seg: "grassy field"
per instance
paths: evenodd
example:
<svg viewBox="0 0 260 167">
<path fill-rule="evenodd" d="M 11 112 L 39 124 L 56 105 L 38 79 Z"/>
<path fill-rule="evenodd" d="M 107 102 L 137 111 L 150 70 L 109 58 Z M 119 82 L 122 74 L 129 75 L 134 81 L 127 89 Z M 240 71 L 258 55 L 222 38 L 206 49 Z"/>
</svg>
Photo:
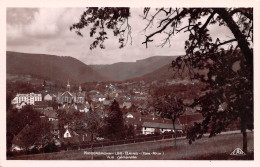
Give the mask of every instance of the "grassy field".
<svg viewBox="0 0 260 167">
<path fill-rule="evenodd" d="M 234 149 L 238 148 L 242 148 L 242 136 L 240 133 L 236 134 L 231 134 L 219 135 L 212 138 L 204 137 L 190 145 L 186 139 L 177 139 L 177 146 L 173 146 L 173 140 L 164 140 L 151 142 L 139 143 L 123 145 L 112 146 L 101 148 L 95 148 L 94 152 L 97 152 L 97 155 L 91 156 L 91 150 L 88 149 L 84 150 L 64 151 L 64 152 L 40 154 L 19 156 L 15 157 L 10 157 L 7 159 L 14 159 L 18 160 L 22 159 L 33 160 L 87 160 L 91 159 L 100 160 L 119 160 L 117 159 L 126 160 L 132 159 L 135 160 L 180 160 L 178 159 L 192 160 L 196 159 L 211 160 L 218 159 L 216 160 L 227 159 L 248 159 L 252 160 L 254 156 L 253 157 L 254 146 L 253 139 L 254 137 L 252 132 L 248 134 L 248 148 L 249 154 L 245 156 L 231 156 L 230 154 Z M 111 155 L 100 155 L 105 153 Z"/>
</svg>

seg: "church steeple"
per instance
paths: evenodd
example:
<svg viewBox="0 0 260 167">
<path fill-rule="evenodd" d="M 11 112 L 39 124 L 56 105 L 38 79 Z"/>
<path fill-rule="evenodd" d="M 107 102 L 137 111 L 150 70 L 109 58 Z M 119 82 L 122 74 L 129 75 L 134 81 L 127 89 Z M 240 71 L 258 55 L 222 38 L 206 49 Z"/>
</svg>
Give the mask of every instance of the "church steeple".
<svg viewBox="0 0 260 167">
<path fill-rule="evenodd" d="M 70 91 L 70 84 L 68 79 L 67 90 L 68 91 Z"/>
</svg>

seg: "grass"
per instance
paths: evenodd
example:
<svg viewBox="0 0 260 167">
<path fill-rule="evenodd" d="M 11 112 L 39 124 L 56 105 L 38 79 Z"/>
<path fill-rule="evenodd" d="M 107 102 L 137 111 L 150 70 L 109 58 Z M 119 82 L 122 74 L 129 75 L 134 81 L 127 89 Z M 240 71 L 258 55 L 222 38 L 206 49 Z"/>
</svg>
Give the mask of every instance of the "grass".
<svg viewBox="0 0 260 167">
<path fill-rule="evenodd" d="M 253 139 L 254 137 L 252 132 L 248 134 L 248 150 L 249 154 L 245 156 L 231 156 L 230 154 L 234 149 L 238 148 L 242 148 L 242 134 L 228 134 L 216 136 L 212 138 L 204 137 L 201 139 L 194 142 L 193 144 L 189 145 L 187 139 L 181 139 L 177 140 L 177 146 L 173 146 L 173 140 L 167 140 L 151 142 L 139 143 L 124 145 L 111 146 L 102 148 L 97 148 L 94 150 L 98 152 L 123 153 L 124 155 L 125 151 L 134 153 L 138 153 L 135 159 L 142 160 L 182 160 L 180 159 L 189 160 L 222 160 L 229 159 L 254 160 L 254 153 L 253 155 L 254 148 Z M 81 150 L 67 151 L 55 153 L 48 153 L 42 154 L 28 155 L 13 157 L 8 157 L 8 159 L 12 159 L 47 160 L 90 160 L 92 156 L 84 154 L 84 151 L 90 152 L 90 148 L 85 150 Z M 97 155 L 99 156 L 94 156 L 94 159 L 99 160 L 103 160 L 110 159 L 106 156 L 102 155 Z M 115 160 L 121 155 L 113 155 Z M 151 153 L 151 156 L 146 154 Z M 154 155 L 153 152 L 157 154 L 158 155 Z"/>
</svg>

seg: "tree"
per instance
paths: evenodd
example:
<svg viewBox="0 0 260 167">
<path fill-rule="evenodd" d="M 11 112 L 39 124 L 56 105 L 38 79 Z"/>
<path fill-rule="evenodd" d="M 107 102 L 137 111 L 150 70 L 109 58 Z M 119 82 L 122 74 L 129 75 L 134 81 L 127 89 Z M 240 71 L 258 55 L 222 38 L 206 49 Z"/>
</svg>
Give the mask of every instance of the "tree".
<svg viewBox="0 0 260 167">
<path fill-rule="evenodd" d="M 41 147 L 39 148 L 44 148 L 46 146 L 50 143 L 51 143 L 54 136 L 51 132 L 53 128 L 52 129 L 52 124 L 47 120 L 49 119 L 41 119 L 41 121 L 37 122 L 35 122 L 31 128 L 31 129 L 30 133 L 36 137 L 34 142 L 36 146 Z"/>
<path fill-rule="evenodd" d="M 173 36 L 181 32 L 188 33 L 189 36 L 184 45 L 186 54 L 172 61 L 172 66 L 174 73 L 174 77 L 177 74 L 182 75 L 183 68 L 187 68 L 191 78 L 198 78 L 207 85 L 207 90 L 204 95 L 195 101 L 194 105 L 198 105 L 203 108 L 202 113 L 205 118 L 202 124 L 197 124 L 188 136 L 192 141 L 201 137 L 203 133 L 210 131 L 211 137 L 224 130 L 231 123 L 237 120 L 241 121 L 241 131 L 243 135 L 243 151 L 247 153 L 247 140 L 246 129 L 253 129 L 253 51 L 252 47 L 253 41 L 253 8 L 157 8 L 153 12 L 151 8 L 144 8 L 143 13 L 143 18 L 147 23 L 144 29 L 145 31 L 154 26 L 155 30 L 145 36 L 144 44 L 147 48 L 149 43 L 154 42 L 154 37 L 161 34 L 166 36 L 160 46 L 171 45 L 171 40 Z M 103 49 L 105 48 L 103 44 L 106 39 L 108 39 L 106 31 L 112 29 L 115 36 L 119 36 L 120 47 L 124 47 L 131 35 L 131 27 L 128 23 L 128 19 L 131 14 L 129 8 L 87 8 L 81 17 L 79 23 L 71 25 L 71 30 L 76 28 L 76 33 L 82 36 L 80 30 L 88 26 L 91 26 L 90 36 L 92 37 L 99 31 L 99 35 L 90 47 L 92 49 L 99 45 Z M 226 27 L 232 32 L 233 36 L 231 39 L 225 40 L 217 38 L 214 40 L 209 30 L 210 26 Z M 219 106 L 225 102 L 227 106 L 221 112 L 218 111 Z M 237 61 L 240 65 L 240 69 L 234 71 L 232 68 Z M 203 70 L 209 71 L 204 75 L 199 72 Z M 235 83 L 234 89 L 230 88 L 230 84 Z M 226 77 L 221 77 L 223 71 Z M 226 68 L 224 63 L 228 64 Z M 155 21 L 158 21 L 156 26 Z M 220 68 L 226 69 L 224 71 Z"/>
<path fill-rule="evenodd" d="M 176 132 L 177 134 L 175 123 L 178 118 L 184 113 L 185 109 L 185 107 L 181 98 L 179 97 L 181 96 L 176 96 L 175 92 L 171 91 L 167 91 L 167 89 L 161 88 L 160 88 L 155 92 L 154 97 L 153 106 L 155 110 L 155 112 L 161 116 L 161 117 L 171 119 L 172 121 L 174 131 L 175 141 L 175 147 L 176 145 Z"/>
<path fill-rule="evenodd" d="M 93 153 L 94 151 L 94 146 L 93 148 L 94 141 L 94 137 L 100 134 L 99 133 L 99 132 L 102 127 L 103 129 L 102 125 L 101 118 L 98 114 L 99 113 L 95 112 L 90 108 L 90 110 L 87 114 L 87 123 L 86 132 L 90 134 L 91 136 L 91 149 Z M 92 154 L 92 159 L 94 158 Z"/>
<path fill-rule="evenodd" d="M 125 129 L 123 115 L 121 110 L 120 110 L 118 102 L 115 99 L 111 105 L 110 110 L 108 116 L 105 121 L 106 123 L 106 129 L 105 134 L 106 132 L 106 136 L 112 140 L 121 139 L 125 139 Z"/>
<path fill-rule="evenodd" d="M 17 109 L 12 109 L 8 110 L 7 115 L 7 148 L 11 147 L 13 137 L 17 135 L 26 125 L 30 126 L 34 124 L 35 122 L 39 122 L 40 120 L 40 113 L 37 111 L 33 110 L 32 106 L 26 105 L 28 106 L 23 107 L 19 112 Z"/>
<path fill-rule="evenodd" d="M 58 124 L 59 130 L 61 134 L 64 134 L 65 132 L 65 127 L 63 126 L 66 126 L 70 124 L 72 119 L 72 115 L 65 110 L 63 109 L 58 109 L 57 112 L 57 116 L 59 121 Z"/>
<path fill-rule="evenodd" d="M 210 137 L 214 136 L 224 130 L 233 123 L 239 121 L 240 123 L 240 129 L 243 135 L 243 150 L 246 154 L 247 150 L 247 136 L 246 129 L 253 130 L 253 94 L 252 87 L 253 89 L 252 81 L 248 80 L 251 74 L 250 70 L 245 64 L 245 60 L 243 57 L 241 52 L 236 50 L 231 49 L 228 51 L 223 51 L 219 53 L 216 53 L 213 59 L 213 63 L 208 65 L 209 71 L 207 78 L 211 79 L 206 80 L 207 86 L 205 87 L 206 93 L 200 97 L 196 99 L 192 106 L 199 106 L 202 108 L 201 112 L 205 118 L 203 122 L 199 124 L 195 124 L 194 128 L 188 133 L 188 137 L 190 140 L 190 142 L 202 137 L 203 133 L 210 131 Z"/>
<path fill-rule="evenodd" d="M 51 132 L 51 125 L 47 119 L 45 121 L 45 119 L 38 122 L 35 122 L 31 125 L 27 124 L 23 130 L 21 135 L 20 138 L 23 144 L 23 147 L 27 150 L 28 150 L 32 147 L 37 148 L 43 148 L 51 142 L 53 136 Z"/>
</svg>

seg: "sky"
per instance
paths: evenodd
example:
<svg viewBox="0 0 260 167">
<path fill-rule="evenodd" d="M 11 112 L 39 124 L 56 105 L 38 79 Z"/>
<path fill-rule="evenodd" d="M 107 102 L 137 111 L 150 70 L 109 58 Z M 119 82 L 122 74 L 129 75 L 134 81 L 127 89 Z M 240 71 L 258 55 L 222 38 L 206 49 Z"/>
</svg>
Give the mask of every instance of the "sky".
<svg viewBox="0 0 260 167">
<path fill-rule="evenodd" d="M 110 64 L 118 62 L 131 62 L 153 56 L 165 56 L 184 55 L 184 41 L 188 38 L 187 33 L 181 33 L 176 35 L 172 38 L 170 47 L 167 45 L 162 48 L 158 46 L 163 38 L 163 36 L 159 35 L 153 38 L 156 42 L 148 44 L 148 48 L 141 44 L 145 40 L 145 36 L 156 29 L 153 27 L 146 32 L 142 31 L 146 25 L 146 23 L 141 17 L 143 10 L 142 8 L 130 8 L 131 16 L 129 19 L 129 23 L 132 28 L 132 46 L 129 42 L 124 48 L 120 49 L 119 48 L 118 38 L 113 37 L 113 35 L 109 35 L 109 39 L 105 43 L 106 50 L 98 48 L 91 50 L 88 48 L 93 41 L 93 39 L 89 37 L 89 29 L 85 29 L 83 32 L 83 37 L 78 36 L 74 31 L 70 31 L 69 29 L 72 24 L 78 22 L 85 8 L 7 8 L 7 50 L 26 53 L 32 53 L 49 54 L 61 56 L 70 56 L 80 60 L 86 64 Z M 216 26 L 210 28 L 211 35 L 214 37 L 219 37 L 223 39 L 231 39 L 233 35 L 231 33 L 228 29 L 222 28 L 221 30 Z"/>
</svg>

